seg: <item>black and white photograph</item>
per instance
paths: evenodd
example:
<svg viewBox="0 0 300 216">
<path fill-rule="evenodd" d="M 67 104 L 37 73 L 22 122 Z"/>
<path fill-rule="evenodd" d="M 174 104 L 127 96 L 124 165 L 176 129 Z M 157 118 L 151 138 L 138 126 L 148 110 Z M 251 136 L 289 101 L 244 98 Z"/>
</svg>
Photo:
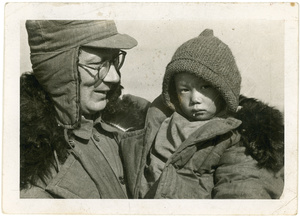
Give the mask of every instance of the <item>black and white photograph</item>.
<svg viewBox="0 0 300 216">
<path fill-rule="evenodd" d="M 4 21 L 3 125 L 2 172 L 2 213 L 14 214 L 183 215 L 294 215 L 298 213 L 298 66 L 299 30 L 298 3 L 265 3 L 143 2 L 92 2 L 88 3 L 78 2 L 27 3 L 6 3 Z"/>
</svg>

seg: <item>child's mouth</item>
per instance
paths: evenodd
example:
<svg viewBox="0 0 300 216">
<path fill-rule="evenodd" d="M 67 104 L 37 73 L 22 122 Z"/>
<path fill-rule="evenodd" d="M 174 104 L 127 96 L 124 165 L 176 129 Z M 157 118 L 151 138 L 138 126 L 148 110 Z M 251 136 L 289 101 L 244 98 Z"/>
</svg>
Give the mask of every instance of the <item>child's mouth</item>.
<svg viewBox="0 0 300 216">
<path fill-rule="evenodd" d="M 205 111 L 206 110 L 203 109 L 199 110 L 193 110 L 192 114 L 194 117 L 199 115 L 203 115 Z"/>
</svg>

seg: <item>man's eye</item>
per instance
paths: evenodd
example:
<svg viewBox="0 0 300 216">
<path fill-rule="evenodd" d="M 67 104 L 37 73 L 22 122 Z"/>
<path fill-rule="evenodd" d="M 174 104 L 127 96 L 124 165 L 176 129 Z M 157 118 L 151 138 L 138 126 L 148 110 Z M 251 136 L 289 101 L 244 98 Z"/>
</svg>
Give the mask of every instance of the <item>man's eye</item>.
<svg viewBox="0 0 300 216">
<path fill-rule="evenodd" d="M 97 63 L 93 64 L 94 63 L 88 65 L 89 67 L 90 68 L 96 70 L 98 70 L 104 65 L 102 64 Z"/>
<path fill-rule="evenodd" d="M 182 93 L 185 93 L 189 91 L 188 89 L 180 89 L 181 94 Z"/>
</svg>

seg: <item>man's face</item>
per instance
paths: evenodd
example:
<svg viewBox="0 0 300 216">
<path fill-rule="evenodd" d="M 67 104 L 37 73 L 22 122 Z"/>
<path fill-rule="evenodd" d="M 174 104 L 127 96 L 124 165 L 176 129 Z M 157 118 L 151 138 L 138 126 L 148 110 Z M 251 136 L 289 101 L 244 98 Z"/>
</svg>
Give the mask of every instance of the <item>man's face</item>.
<svg viewBox="0 0 300 216">
<path fill-rule="evenodd" d="M 189 119 L 198 121 L 211 119 L 220 111 L 224 108 L 225 103 L 218 91 L 211 85 L 207 82 L 199 78 L 192 74 L 186 73 L 181 73 L 176 75 L 175 76 L 175 82 L 176 90 L 180 106 L 181 109 L 184 113 Z"/>
<path fill-rule="evenodd" d="M 107 67 L 103 66 L 98 75 L 98 70 L 105 61 L 109 61 L 113 59 L 118 56 L 119 50 L 103 49 L 97 49 L 85 47 L 81 49 L 79 57 L 79 63 L 78 70 L 80 74 L 81 81 L 80 86 L 80 98 L 81 110 L 82 114 L 86 117 L 102 110 L 106 107 L 108 101 L 107 94 L 110 90 L 112 86 L 112 84 L 120 82 L 120 77 L 114 66 Z M 106 76 L 102 79 L 96 79 L 100 76 Z"/>
</svg>

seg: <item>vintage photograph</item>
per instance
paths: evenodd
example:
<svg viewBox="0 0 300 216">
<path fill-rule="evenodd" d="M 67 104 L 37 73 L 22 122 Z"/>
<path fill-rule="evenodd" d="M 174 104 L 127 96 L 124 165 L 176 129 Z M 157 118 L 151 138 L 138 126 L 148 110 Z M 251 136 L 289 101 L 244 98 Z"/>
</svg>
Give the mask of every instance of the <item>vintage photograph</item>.
<svg viewBox="0 0 300 216">
<path fill-rule="evenodd" d="M 297 210 L 297 153 L 298 55 L 298 4 L 294 3 L 172 3 L 103 3 L 8 3 L 5 8 L 4 123 L 2 185 L 3 213 L 8 213 L 134 215 L 151 215 L 250 214 L 270 215 L 295 214 Z M 8 135 L 17 132 L 14 138 Z"/>
</svg>

